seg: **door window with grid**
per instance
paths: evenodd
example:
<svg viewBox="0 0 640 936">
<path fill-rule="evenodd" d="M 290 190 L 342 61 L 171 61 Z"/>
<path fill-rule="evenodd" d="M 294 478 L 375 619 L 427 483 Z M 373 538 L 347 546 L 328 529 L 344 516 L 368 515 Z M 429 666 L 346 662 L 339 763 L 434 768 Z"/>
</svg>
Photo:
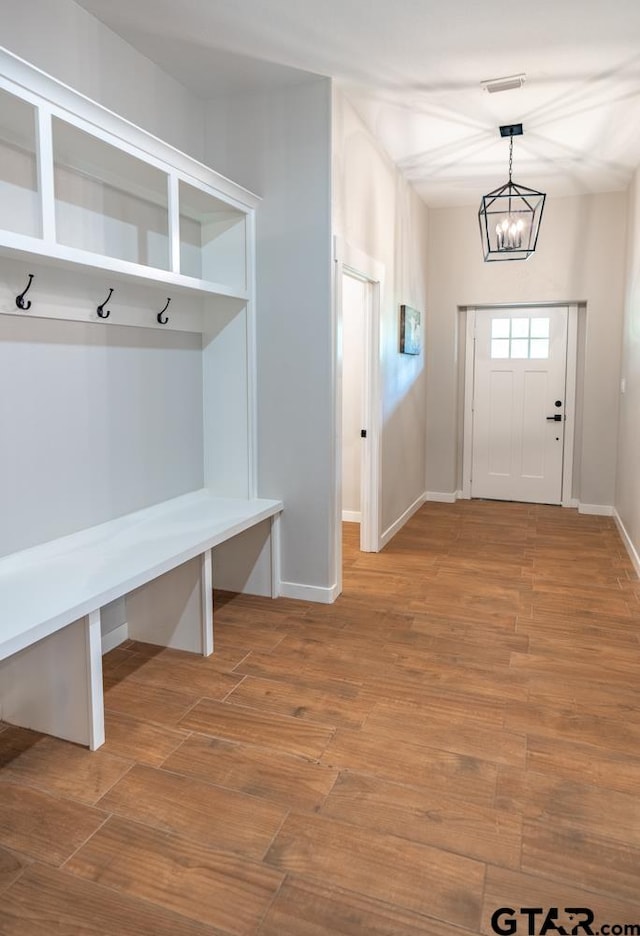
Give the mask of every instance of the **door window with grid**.
<svg viewBox="0 0 640 936">
<path fill-rule="evenodd" d="M 549 358 L 550 323 L 549 317 L 538 317 L 534 318 L 498 317 L 491 320 L 491 359 L 532 359 L 543 360 Z"/>
</svg>

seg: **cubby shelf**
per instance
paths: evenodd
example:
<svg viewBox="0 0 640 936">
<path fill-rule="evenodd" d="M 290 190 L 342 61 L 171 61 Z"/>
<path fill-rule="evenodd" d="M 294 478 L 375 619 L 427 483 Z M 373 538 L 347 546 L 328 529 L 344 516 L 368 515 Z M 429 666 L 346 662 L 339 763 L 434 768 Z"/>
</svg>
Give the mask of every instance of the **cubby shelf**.
<svg viewBox="0 0 640 936">
<path fill-rule="evenodd" d="M 131 282 L 143 285 L 162 287 L 163 294 L 168 288 L 172 292 L 204 297 L 218 297 L 246 302 L 249 298 L 249 291 L 245 289 L 239 290 L 220 283 L 215 283 L 169 271 L 151 268 L 127 261 L 120 260 L 57 244 L 47 243 L 37 238 L 13 234 L 0 230 L 0 256 L 9 257 L 26 261 L 33 258 L 43 265 L 87 272 L 106 271 L 109 282 Z"/>
<path fill-rule="evenodd" d="M 29 65 L 0 48 L 0 255 L 70 270 L 104 271 L 112 281 L 137 283 L 197 297 L 239 300 L 246 303 L 251 299 L 253 260 L 254 213 L 258 197 Z"/>
<path fill-rule="evenodd" d="M 85 346 L 100 341 L 105 349 L 129 341 L 114 329 L 119 326 L 165 331 L 165 336 L 131 336 L 131 347 L 138 348 L 142 368 L 147 348 L 186 348 L 172 331 L 201 335 L 200 375 L 202 390 L 202 481 L 213 496 L 255 498 L 257 491 L 256 406 L 255 214 L 260 198 L 164 141 L 0 47 L 0 311 L 6 335 L 19 334 L 29 341 L 55 334 L 55 321 L 75 324 L 59 332 Z M 18 308 L 16 300 L 29 284 L 28 301 Z M 146 420 L 156 427 L 155 413 Z"/>
</svg>

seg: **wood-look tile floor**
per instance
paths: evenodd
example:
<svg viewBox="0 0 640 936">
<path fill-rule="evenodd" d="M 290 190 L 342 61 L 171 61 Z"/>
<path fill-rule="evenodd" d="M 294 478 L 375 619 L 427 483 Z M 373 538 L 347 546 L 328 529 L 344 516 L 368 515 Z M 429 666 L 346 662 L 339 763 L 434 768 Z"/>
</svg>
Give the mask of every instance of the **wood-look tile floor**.
<svg viewBox="0 0 640 936">
<path fill-rule="evenodd" d="M 105 656 L 107 743 L 97 752 L 7 725 L 0 732 L 0 933 L 24 936 L 181 936 L 185 934 L 256 934 L 260 936 L 451 936 L 491 932 L 490 916 L 498 907 L 587 907 L 599 923 L 640 923 L 640 586 L 611 520 L 549 507 L 476 501 L 425 505 L 379 556 L 357 552 L 357 526 L 345 525 L 344 595 L 332 606 L 216 594 L 216 654 L 208 659 L 130 642 Z"/>
</svg>

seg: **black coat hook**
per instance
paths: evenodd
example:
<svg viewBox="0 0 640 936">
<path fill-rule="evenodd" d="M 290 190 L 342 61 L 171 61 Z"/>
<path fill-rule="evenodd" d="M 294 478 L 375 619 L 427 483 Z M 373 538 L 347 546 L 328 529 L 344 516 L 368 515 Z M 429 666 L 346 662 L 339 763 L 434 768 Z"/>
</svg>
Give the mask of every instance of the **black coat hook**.
<svg viewBox="0 0 640 936">
<path fill-rule="evenodd" d="M 18 308 L 22 310 L 29 310 L 32 304 L 30 300 L 25 301 L 24 297 L 29 290 L 31 286 L 34 276 L 33 274 L 28 274 L 28 283 L 24 291 L 16 297 L 15 301 Z"/>
<path fill-rule="evenodd" d="M 163 317 L 163 315 L 166 311 L 172 299 L 168 298 L 166 304 L 162 310 L 158 313 L 157 318 L 158 323 L 165 325 L 168 321 L 168 316 Z"/>
<path fill-rule="evenodd" d="M 111 289 L 110 287 L 108 296 L 102 304 L 97 306 L 97 315 L 101 318 L 105 319 L 109 317 L 110 313 L 110 310 L 105 310 L 105 306 L 109 301 L 114 291 L 112 287 Z"/>
</svg>

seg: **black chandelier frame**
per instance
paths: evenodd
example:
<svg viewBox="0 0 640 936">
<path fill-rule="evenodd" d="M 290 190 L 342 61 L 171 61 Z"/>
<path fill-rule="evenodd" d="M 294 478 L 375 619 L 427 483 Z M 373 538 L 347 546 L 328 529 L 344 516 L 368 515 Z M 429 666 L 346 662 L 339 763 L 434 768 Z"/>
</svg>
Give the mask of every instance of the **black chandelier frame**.
<svg viewBox="0 0 640 936">
<path fill-rule="evenodd" d="M 507 182 L 482 197 L 478 216 L 485 262 L 513 260 L 527 260 L 534 252 L 537 245 L 541 220 L 546 197 L 544 193 L 512 181 L 513 137 L 523 134 L 522 124 L 500 126 L 501 137 L 509 137 L 509 177 Z M 496 233 L 496 221 L 506 216 L 512 224 L 516 224 L 520 221 L 525 235 L 524 240 L 519 229 L 516 237 L 507 238 Z"/>
</svg>

